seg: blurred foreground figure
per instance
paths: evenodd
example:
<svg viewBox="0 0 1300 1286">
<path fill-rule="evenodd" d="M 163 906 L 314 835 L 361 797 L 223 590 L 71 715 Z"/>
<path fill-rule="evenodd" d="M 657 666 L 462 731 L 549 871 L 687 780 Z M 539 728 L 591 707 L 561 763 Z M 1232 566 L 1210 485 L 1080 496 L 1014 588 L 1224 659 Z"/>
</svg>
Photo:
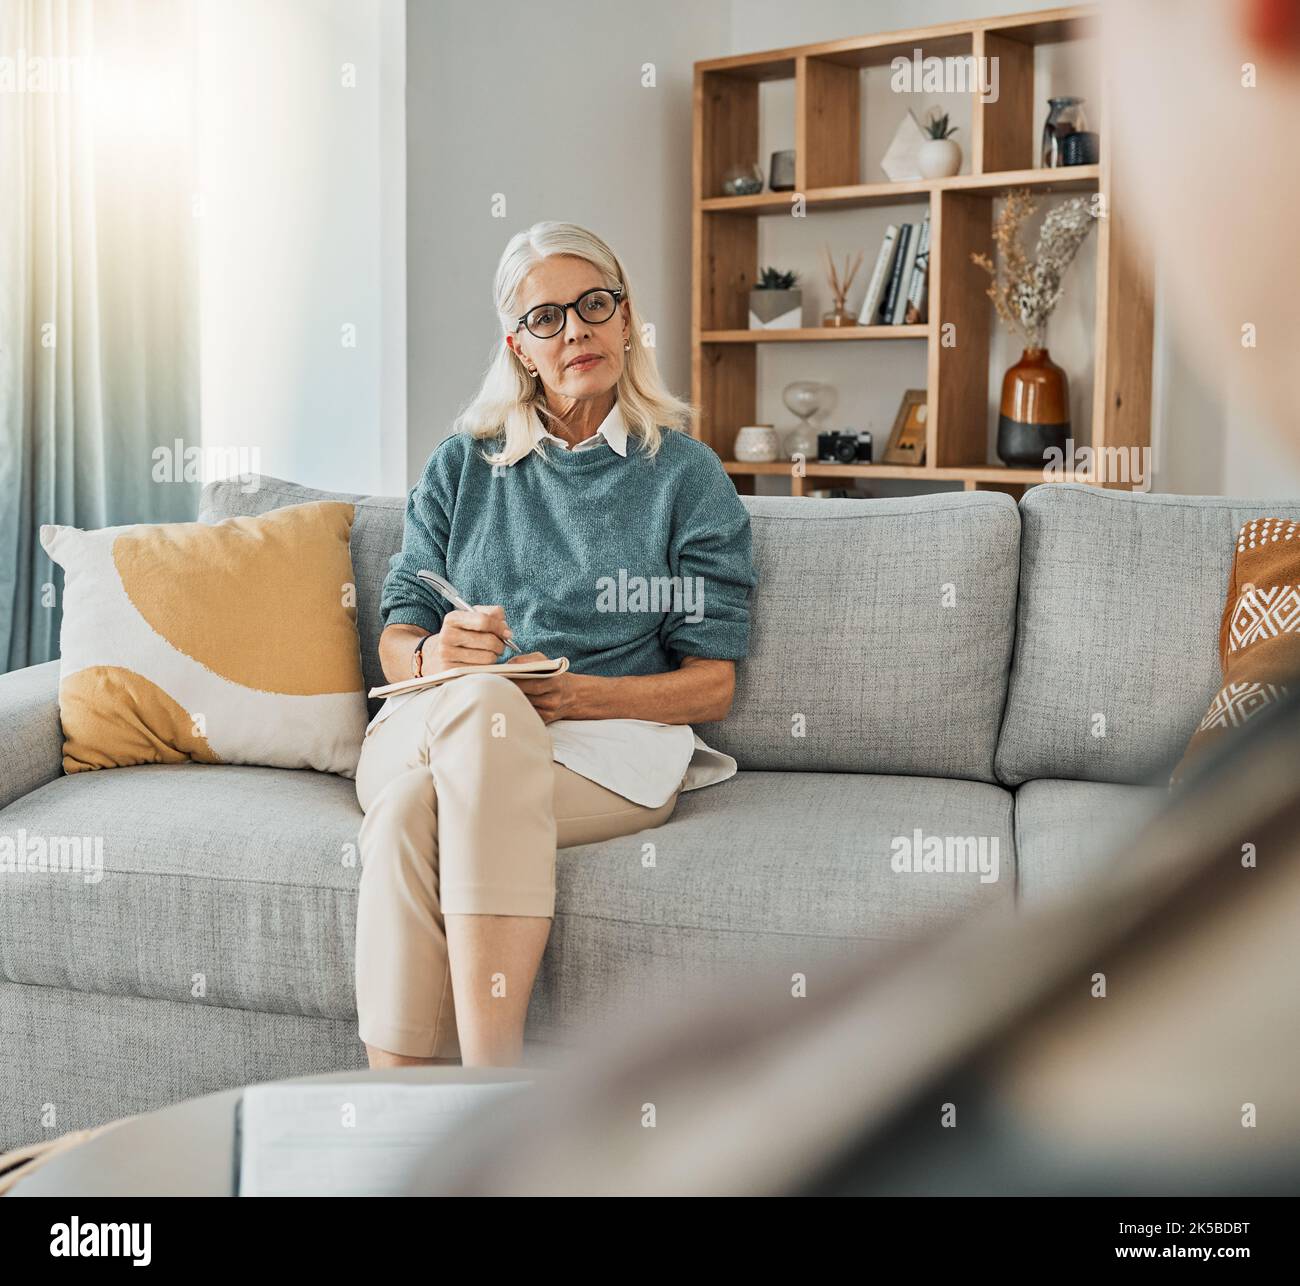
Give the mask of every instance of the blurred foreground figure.
<svg viewBox="0 0 1300 1286">
<path fill-rule="evenodd" d="M 1294 697 L 1258 718 L 1171 799 L 1170 807 L 1067 903 L 1031 914 L 1003 911 L 871 962 L 849 960 L 810 975 L 807 999 L 791 999 L 789 974 L 719 993 L 688 1014 L 634 1022 L 612 1031 L 548 1083 L 504 1106 L 431 1161 L 417 1189 L 429 1193 L 1296 1194 L 1300 1178 L 1300 705 Z M 1300 0 L 1117 0 L 1106 8 L 1105 60 L 1117 106 L 1111 117 L 1127 217 L 1159 234 L 1174 318 L 1209 376 L 1227 381 L 1282 433 L 1300 443 L 1300 384 L 1292 368 L 1300 343 L 1300 260 L 1290 249 L 1300 170 L 1271 134 L 1276 123 L 1300 121 Z M 1242 349 L 1241 326 L 1258 326 L 1259 346 Z"/>
<path fill-rule="evenodd" d="M 1300 1006 L 1300 703 L 1292 700 L 1261 719 L 1071 902 L 1030 916 L 1002 911 L 872 964 L 848 962 L 810 976 L 808 998 L 792 1001 L 788 976 L 761 978 L 741 994 L 722 992 L 690 1014 L 620 1026 L 544 1084 L 502 1107 L 431 1162 L 415 1190 L 430 1194 L 1275 1194 L 1300 1192 Z M 1107 997 L 1093 997 L 1096 974 L 1105 974 Z M 1242 865 L 1248 843 L 1259 865 Z M 642 1123 L 653 1104 L 654 1128 Z"/>
</svg>

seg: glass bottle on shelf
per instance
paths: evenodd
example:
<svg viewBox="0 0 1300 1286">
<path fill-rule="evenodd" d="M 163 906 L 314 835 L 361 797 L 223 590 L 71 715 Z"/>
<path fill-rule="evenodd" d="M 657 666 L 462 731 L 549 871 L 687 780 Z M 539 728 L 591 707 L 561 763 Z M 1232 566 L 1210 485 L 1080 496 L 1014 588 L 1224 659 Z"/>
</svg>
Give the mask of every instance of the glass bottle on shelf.
<svg viewBox="0 0 1300 1286">
<path fill-rule="evenodd" d="M 1049 99 L 1049 112 L 1043 127 L 1041 164 L 1043 168 L 1055 168 L 1062 165 L 1061 145 L 1066 136 L 1088 129 L 1083 107 L 1084 99 L 1079 97 L 1063 96 Z"/>
</svg>

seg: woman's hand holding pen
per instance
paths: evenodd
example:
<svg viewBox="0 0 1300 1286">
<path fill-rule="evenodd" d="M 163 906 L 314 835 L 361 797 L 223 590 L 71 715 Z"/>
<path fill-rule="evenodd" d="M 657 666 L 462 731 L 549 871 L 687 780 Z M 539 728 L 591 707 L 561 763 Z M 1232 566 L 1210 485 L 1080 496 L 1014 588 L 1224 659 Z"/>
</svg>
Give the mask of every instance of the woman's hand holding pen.
<svg viewBox="0 0 1300 1286">
<path fill-rule="evenodd" d="M 429 675 L 458 666 L 495 665 L 512 634 L 500 604 L 456 608 L 447 612 L 438 633 L 428 637 L 421 647 L 419 671 L 412 664 L 412 673 Z M 584 676 L 565 673 L 522 678 L 516 682 L 545 723 L 576 715 Z M 548 659 L 544 653 L 535 651 L 508 657 L 507 664 Z M 412 651 L 423 635 L 413 631 Z"/>
<path fill-rule="evenodd" d="M 496 662 L 512 635 L 500 605 L 476 605 L 471 609 L 454 609 L 446 613 L 439 632 L 424 644 L 422 672 L 428 675 L 460 665 L 490 665 Z"/>
</svg>

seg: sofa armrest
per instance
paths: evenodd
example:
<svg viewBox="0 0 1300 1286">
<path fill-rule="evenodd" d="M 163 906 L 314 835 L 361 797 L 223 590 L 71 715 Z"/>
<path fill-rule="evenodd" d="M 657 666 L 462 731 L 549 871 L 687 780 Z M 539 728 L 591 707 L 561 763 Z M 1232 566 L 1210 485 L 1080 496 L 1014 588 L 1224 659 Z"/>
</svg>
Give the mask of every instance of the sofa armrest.
<svg viewBox="0 0 1300 1286">
<path fill-rule="evenodd" d="M 50 662 L 0 675 L 0 809 L 62 775 L 63 737 L 58 708 L 59 661 Z"/>
</svg>

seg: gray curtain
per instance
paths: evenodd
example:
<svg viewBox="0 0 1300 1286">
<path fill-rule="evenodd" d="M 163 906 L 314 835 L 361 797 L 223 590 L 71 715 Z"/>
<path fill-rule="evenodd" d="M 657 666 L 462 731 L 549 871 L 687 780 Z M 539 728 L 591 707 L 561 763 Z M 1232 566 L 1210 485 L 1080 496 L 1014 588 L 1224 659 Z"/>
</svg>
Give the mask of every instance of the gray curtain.
<svg viewBox="0 0 1300 1286">
<path fill-rule="evenodd" d="M 62 584 L 38 541 L 40 524 L 57 523 L 92 528 L 144 521 L 188 520 L 196 515 L 198 484 L 173 465 L 199 444 L 197 250 L 198 198 L 193 116 L 194 22 L 191 0 L 1 0 L 0 16 L 0 156 L 4 159 L 0 189 L 0 670 L 32 665 L 57 656 Z"/>
</svg>

